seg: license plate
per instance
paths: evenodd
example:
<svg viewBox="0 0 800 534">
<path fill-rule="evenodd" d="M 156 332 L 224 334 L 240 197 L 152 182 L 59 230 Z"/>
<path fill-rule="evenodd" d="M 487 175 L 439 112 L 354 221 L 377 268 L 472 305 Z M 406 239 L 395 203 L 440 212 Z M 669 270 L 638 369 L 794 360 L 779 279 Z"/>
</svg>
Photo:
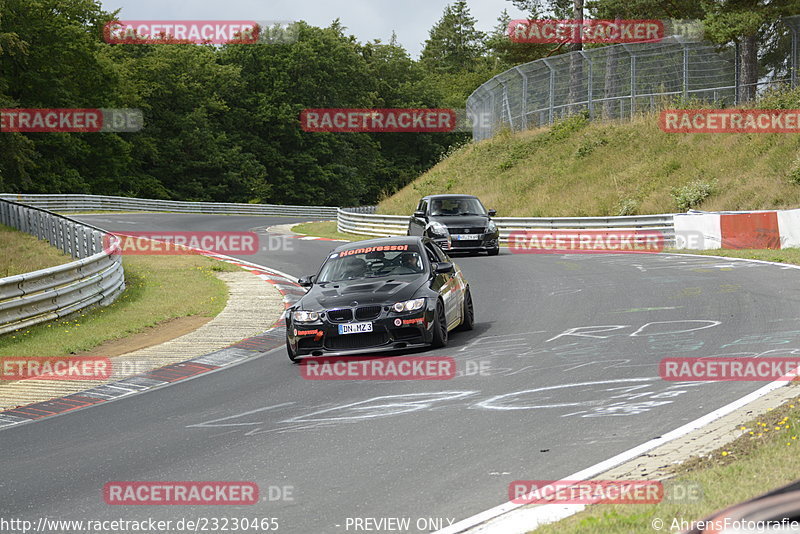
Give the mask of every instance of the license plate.
<svg viewBox="0 0 800 534">
<path fill-rule="evenodd" d="M 364 333 L 373 331 L 373 323 L 369 322 L 364 323 L 360 323 L 342 324 L 338 325 L 338 333 L 341 334 Z"/>
<path fill-rule="evenodd" d="M 477 240 L 483 238 L 482 234 L 455 234 L 450 237 L 454 240 Z"/>
</svg>

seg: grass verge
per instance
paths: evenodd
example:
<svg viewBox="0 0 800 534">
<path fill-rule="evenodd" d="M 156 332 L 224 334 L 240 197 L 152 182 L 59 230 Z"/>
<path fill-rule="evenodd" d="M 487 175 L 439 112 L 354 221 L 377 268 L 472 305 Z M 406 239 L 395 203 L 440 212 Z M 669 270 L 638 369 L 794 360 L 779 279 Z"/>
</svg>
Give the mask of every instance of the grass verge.
<svg viewBox="0 0 800 534">
<path fill-rule="evenodd" d="M 313 222 L 300 224 L 292 227 L 292 231 L 297 233 L 311 236 L 352 241 L 358 241 L 370 239 L 374 239 L 376 236 L 368 236 L 345 233 L 338 232 L 336 221 L 324 221 L 322 222 Z"/>
<path fill-rule="evenodd" d="M 683 520 L 689 522 L 699 520 L 721 509 L 764 493 L 795 480 L 800 472 L 800 401 L 795 400 L 739 427 L 743 436 L 707 457 L 693 459 L 675 468 L 676 477 L 669 484 L 689 483 L 702 487 L 702 497 L 697 503 L 665 502 L 656 504 L 595 505 L 580 513 L 556 523 L 537 528 L 536 534 L 626 534 L 636 532 L 680 532 L 687 526 L 675 522 Z M 654 527 L 655 518 L 661 519 L 662 529 Z"/>
<path fill-rule="evenodd" d="M 201 256 L 191 255 L 173 256 L 124 256 L 126 291 L 110 306 L 88 310 L 61 320 L 32 327 L 0 336 L 0 356 L 62 356 L 89 350 L 107 341 L 122 339 L 174 318 L 191 316 L 214 317 L 224 309 L 227 301 L 227 285 L 213 273 L 225 271 L 239 271 L 236 267 Z"/>
<path fill-rule="evenodd" d="M 0 268 L 0 278 L 30 272 L 71 262 L 72 257 L 53 247 L 47 242 L 28 234 L 6 226 L 0 225 Z"/>
</svg>

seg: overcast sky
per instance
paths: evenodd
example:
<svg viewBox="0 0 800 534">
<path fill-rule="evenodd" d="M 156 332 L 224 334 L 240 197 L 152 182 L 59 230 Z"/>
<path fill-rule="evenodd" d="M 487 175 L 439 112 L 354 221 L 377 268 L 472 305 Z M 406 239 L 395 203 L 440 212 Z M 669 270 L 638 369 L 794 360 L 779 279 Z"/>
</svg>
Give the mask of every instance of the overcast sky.
<svg viewBox="0 0 800 534">
<path fill-rule="evenodd" d="M 121 9 L 119 16 L 121 20 L 297 20 L 304 20 L 314 26 L 328 26 L 334 19 L 339 18 L 349 34 L 355 35 L 360 42 L 382 39 L 386 43 L 394 30 L 397 34 L 399 41 L 413 57 L 418 57 L 431 27 L 441 18 L 444 7 L 451 2 L 447 0 L 102 0 L 103 8 L 109 11 Z M 503 9 L 507 9 L 512 18 L 524 18 L 523 14 L 514 7 L 509 0 L 469 0 L 468 4 L 480 30 L 489 31 L 497 24 L 497 19 Z"/>
</svg>

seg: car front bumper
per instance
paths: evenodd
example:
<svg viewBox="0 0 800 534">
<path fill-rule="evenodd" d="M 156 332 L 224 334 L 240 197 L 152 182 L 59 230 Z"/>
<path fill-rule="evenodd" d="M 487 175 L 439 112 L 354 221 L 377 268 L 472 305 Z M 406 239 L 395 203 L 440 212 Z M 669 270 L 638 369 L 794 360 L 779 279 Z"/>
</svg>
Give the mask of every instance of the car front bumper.
<svg viewBox="0 0 800 534">
<path fill-rule="evenodd" d="M 338 323 L 327 320 L 321 320 L 314 323 L 293 324 L 287 320 L 287 340 L 298 357 L 311 356 L 370 353 L 384 351 L 423 347 L 429 345 L 432 340 L 431 322 L 433 321 L 433 311 L 426 309 L 420 311 L 401 314 L 383 311 L 378 318 L 368 321 L 352 321 L 356 322 L 372 322 L 373 332 L 360 333 L 339 334 L 338 326 L 345 323 Z"/>
<path fill-rule="evenodd" d="M 482 234 L 480 238 L 467 240 L 437 237 L 432 238 L 442 249 L 451 252 L 457 252 L 461 251 L 468 252 L 493 250 L 499 248 L 499 232 L 492 234 Z"/>
</svg>

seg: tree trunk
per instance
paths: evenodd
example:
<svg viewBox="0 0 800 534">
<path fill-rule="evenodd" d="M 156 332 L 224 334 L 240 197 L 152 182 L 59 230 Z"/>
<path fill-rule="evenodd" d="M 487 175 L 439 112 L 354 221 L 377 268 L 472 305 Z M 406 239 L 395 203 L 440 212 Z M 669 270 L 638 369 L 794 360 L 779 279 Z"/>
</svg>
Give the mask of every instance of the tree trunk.
<svg viewBox="0 0 800 534">
<path fill-rule="evenodd" d="M 573 43 L 570 48 L 572 53 L 570 56 L 570 81 L 568 101 L 570 105 L 579 101 L 585 100 L 587 93 L 583 86 L 583 64 L 584 60 L 581 54 L 576 53 L 583 49 L 582 42 L 582 32 L 579 32 L 577 42 Z M 584 0 L 573 0 L 573 19 L 579 23 L 583 23 Z M 569 107 L 570 113 L 576 112 L 580 106 L 572 106 Z"/>
<path fill-rule="evenodd" d="M 738 59 L 740 67 L 738 103 L 743 104 L 751 101 L 755 99 L 757 87 L 755 85 L 758 81 L 758 35 L 749 35 L 742 38 L 739 48 L 739 55 Z"/>
<path fill-rule="evenodd" d="M 604 97 L 606 99 L 613 97 L 618 96 L 618 78 L 617 74 L 619 47 L 612 45 L 606 47 L 605 62 Z M 619 100 L 604 100 L 603 105 L 603 117 L 607 119 L 617 118 L 617 114 L 616 110 L 619 109 Z M 615 19 L 619 25 L 620 19 L 618 15 Z"/>
</svg>

